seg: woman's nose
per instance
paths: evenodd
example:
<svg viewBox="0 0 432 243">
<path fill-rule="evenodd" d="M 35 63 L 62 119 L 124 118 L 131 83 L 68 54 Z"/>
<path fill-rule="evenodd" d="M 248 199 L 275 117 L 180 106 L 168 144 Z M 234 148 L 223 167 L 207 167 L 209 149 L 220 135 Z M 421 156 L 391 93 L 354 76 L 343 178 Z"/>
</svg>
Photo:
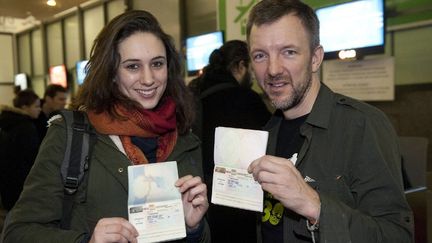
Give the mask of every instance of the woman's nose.
<svg viewBox="0 0 432 243">
<path fill-rule="evenodd" d="M 146 85 L 148 86 L 153 84 L 154 83 L 154 79 L 153 74 L 150 68 L 149 67 L 145 67 L 141 73 L 140 79 L 139 82 L 144 85 Z"/>
</svg>

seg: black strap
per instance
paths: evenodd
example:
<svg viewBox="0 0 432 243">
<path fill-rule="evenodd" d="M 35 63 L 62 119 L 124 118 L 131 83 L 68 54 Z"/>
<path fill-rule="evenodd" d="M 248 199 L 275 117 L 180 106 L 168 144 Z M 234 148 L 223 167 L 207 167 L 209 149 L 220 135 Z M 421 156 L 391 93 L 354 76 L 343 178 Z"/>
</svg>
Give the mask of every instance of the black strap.
<svg viewBox="0 0 432 243">
<path fill-rule="evenodd" d="M 63 110 L 61 113 L 65 121 L 67 134 L 66 139 L 66 148 L 64 157 L 61 168 L 61 173 L 64 187 L 63 210 L 63 215 L 59 226 L 63 229 L 70 229 L 70 224 L 71 214 L 74 202 L 74 199 L 79 186 L 82 182 L 86 171 L 88 168 L 88 162 L 93 146 L 96 141 L 95 133 L 84 112 L 78 111 Z"/>
</svg>

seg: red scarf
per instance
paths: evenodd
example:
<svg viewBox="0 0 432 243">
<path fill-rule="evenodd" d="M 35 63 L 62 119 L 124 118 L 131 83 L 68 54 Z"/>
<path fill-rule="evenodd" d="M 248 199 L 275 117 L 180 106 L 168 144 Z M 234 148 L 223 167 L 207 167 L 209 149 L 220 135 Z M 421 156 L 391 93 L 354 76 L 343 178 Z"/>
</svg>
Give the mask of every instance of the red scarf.
<svg viewBox="0 0 432 243">
<path fill-rule="evenodd" d="M 174 148 L 177 139 L 176 118 L 176 106 L 172 98 L 166 98 L 161 100 L 162 104 L 158 107 L 152 110 L 140 109 L 126 110 L 126 108 L 120 105 L 115 106 L 116 111 L 122 116 L 127 118 L 127 120 L 121 120 L 112 118 L 107 112 L 97 114 L 92 111 L 88 111 L 88 117 L 92 124 L 99 133 L 113 135 L 119 135 L 122 144 L 129 159 L 135 164 L 149 163 L 141 149 L 134 145 L 131 141 L 131 136 L 135 136 L 149 138 L 157 137 L 157 144 L 158 144 L 156 156 L 158 162 L 165 161 Z"/>
</svg>

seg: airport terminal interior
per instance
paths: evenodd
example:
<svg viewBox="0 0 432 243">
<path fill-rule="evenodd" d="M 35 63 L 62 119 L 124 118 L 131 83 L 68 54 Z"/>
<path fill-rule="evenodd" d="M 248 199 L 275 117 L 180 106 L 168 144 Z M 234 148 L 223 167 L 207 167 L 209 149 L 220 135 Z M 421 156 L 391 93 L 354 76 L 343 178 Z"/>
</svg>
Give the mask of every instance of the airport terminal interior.
<svg viewBox="0 0 432 243">
<path fill-rule="evenodd" d="M 406 189 L 405 194 L 414 212 L 416 243 L 432 242 L 432 62 L 432 0 L 367 0 L 383 4 L 381 8 L 360 10 L 347 13 L 347 9 L 341 11 L 336 8 L 357 1 L 335 0 L 303 0 L 317 11 L 321 26 L 321 43 L 326 51 L 323 66 L 319 69 L 321 81 L 337 92 L 362 100 L 382 110 L 389 118 L 397 133 L 410 187 Z M 171 35 L 183 59 L 185 83 L 197 77 L 207 62 L 211 51 L 229 40 L 237 39 L 246 40 L 245 27 L 249 10 L 258 0 L 104 0 L 0 0 L 0 104 L 12 104 L 15 86 L 33 89 L 40 98 L 49 83 L 60 84 L 68 90 L 69 103 L 85 80 L 85 65 L 90 57 L 92 44 L 100 30 L 115 16 L 132 9 L 145 9 L 155 15 L 167 33 Z M 254 81 L 253 89 L 269 104 L 267 98 Z M 339 41 L 353 35 L 353 43 L 343 46 Z M 350 25 L 349 19 L 354 15 L 363 19 Z M 361 38 L 355 36 L 361 31 L 365 31 Z M 375 20 L 375 16 L 381 16 L 382 20 Z"/>
</svg>

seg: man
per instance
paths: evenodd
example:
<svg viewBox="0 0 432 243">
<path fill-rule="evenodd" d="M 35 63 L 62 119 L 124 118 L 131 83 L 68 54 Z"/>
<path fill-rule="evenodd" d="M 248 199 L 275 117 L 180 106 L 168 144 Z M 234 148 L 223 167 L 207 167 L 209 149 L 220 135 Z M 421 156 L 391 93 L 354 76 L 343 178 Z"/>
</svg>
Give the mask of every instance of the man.
<svg viewBox="0 0 432 243">
<path fill-rule="evenodd" d="M 41 141 L 45 137 L 47 130 L 47 121 L 54 115 L 61 110 L 65 108 L 67 97 L 67 90 L 63 86 L 55 84 L 50 84 L 46 88 L 42 102 L 42 111 L 39 116 L 35 122 L 37 128 L 39 133 L 40 139 Z"/>
<path fill-rule="evenodd" d="M 270 134 L 267 155 L 256 160 L 250 165 L 249 170 L 265 191 L 265 207 L 259 230 L 259 238 L 264 242 L 413 242 L 413 223 L 411 211 L 404 197 L 401 172 L 401 158 L 398 148 L 395 132 L 384 114 L 378 110 L 366 104 L 332 92 L 329 88 L 320 82 L 318 72 L 323 59 L 323 48 L 319 42 L 319 22 L 313 10 L 299 1 L 289 0 L 266 0 L 258 3 L 251 11 L 247 26 L 247 35 L 252 63 L 258 82 L 270 99 L 277 111 L 266 126 Z"/>
</svg>

